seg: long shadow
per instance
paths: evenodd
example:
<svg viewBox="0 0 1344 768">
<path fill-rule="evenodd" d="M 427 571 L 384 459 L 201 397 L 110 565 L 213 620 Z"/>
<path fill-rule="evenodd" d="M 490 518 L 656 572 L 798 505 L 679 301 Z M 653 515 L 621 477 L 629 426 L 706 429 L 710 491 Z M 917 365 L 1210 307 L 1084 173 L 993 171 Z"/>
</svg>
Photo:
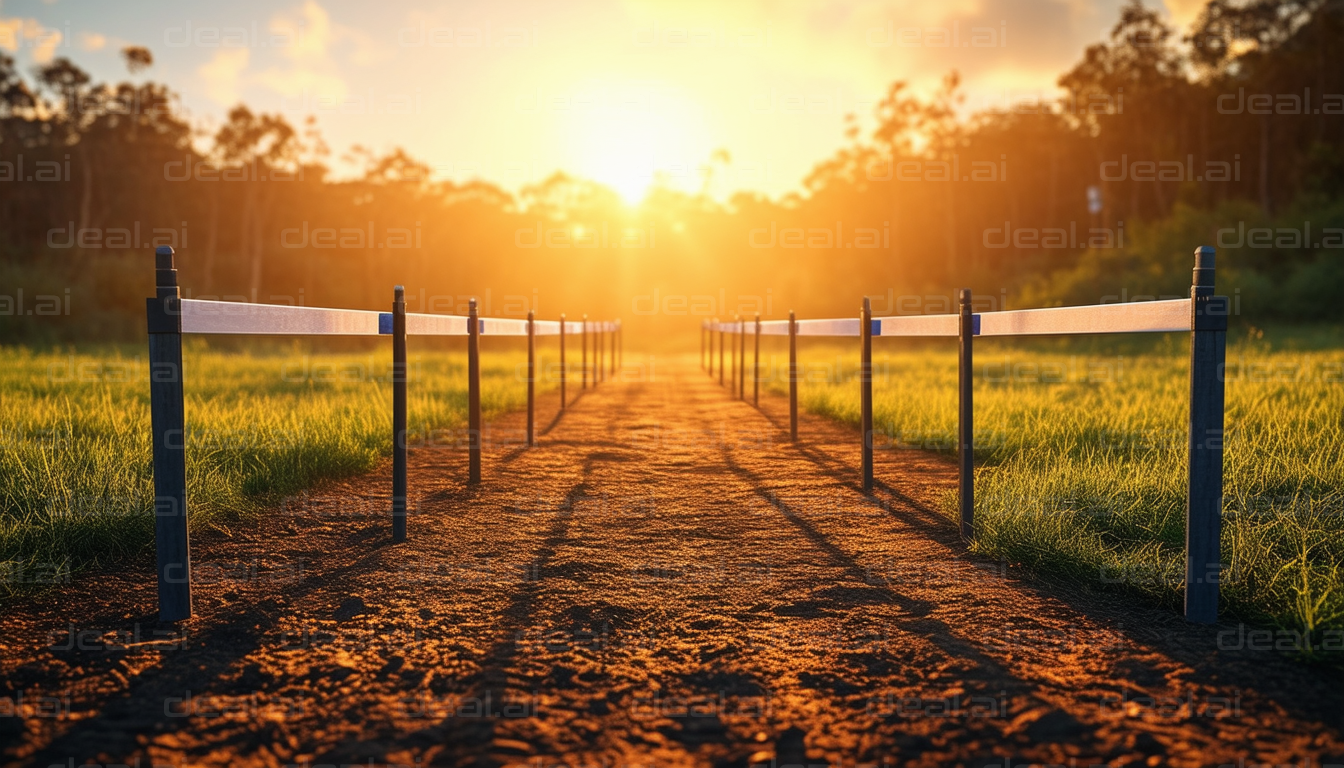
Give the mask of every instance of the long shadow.
<svg viewBox="0 0 1344 768">
<path fill-rule="evenodd" d="M 869 574 L 852 556 L 834 543 L 796 510 L 779 498 L 758 475 L 738 464 L 728 450 L 722 450 L 722 459 L 730 471 L 751 488 L 754 493 L 773 507 L 809 542 L 818 549 L 850 579 L 870 589 L 879 591 L 907 615 L 894 620 L 903 629 L 920 636 L 948 657 L 968 661 L 974 665 L 974 671 L 961 673 L 968 683 L 973 682 L 981 689 L 977 694 L 990 697 L 1009 695 L 1011 711 L 1025 709 L 1027 704 L 1054 706 L 1035 695 L 1035 686 L 1006 669 L 999 661 L 985 654 L 971 642 L 960 638 L 946 622 L 926 616 L 932 606 L 926 601 L 912 598 L 897 591 L 888 583 L 874 583 Z M 1093 737 L 1076 737 L 1074 742 L 1086 746 L 1096 745 Z"/>
<path fill-rule="evenodd" d="M 598 457 L 590 455 L 584 459 L 579 479 L 566 493 L 554 510 L 556 519 L 547 531 L 526 572 L 530 577 L 513 592 L 503 612 L 505 626 L 501 628 L 498 640 L 485 652 L 481 670 L 476 675 L 477 680 L 466 695 L 466 701 L 489 702 L 503 706 L 508 700 L 508 672 L 513 668 L 520 650 L 520 633 L 530 627 L 546 569 L 558 550 L 569 538 L 569 528 L 575 504 L 589 495 L 591 476 Z M 499 717 L 489 716 L 465 720 L 450 714 L 437 725 L 443 740 L 454 748 L 452 754 L 442 756 L 460 762 L 467 758 L 474 758 L 474 764 L 486 764 Z"/>
<path fill-rule="evenodd" d="M 35 765 L 63 764 L 70 756 L 79 756 L 75 763 L 102 753 L 127 756 L 140 748 L 135 739 L 136 734 L 159 735 L 193 727 L 193 717 L 168 716 L 165 711 L 169 697 L 182 697 L 189 689 L 192 696 L 209 695 L 218 688 L 212 687 L 236 662 L 262 647 L 263 639 L 275 629 L 284 612 L 279 608 L 246 604 L 211 619 L 211 626 L 191 632 L 183 650 L 163 651 L 163 663 L 134 677 L 121 692 L 98 699 L 94 704 L 97 714 L 84 718 L 28 759 Z M 344 577 L 369 570 L 386 550 L 387 538 L 372 539 L 362 538 L 342 552 L 328 553 L 332 562 L 353 557 L 350 563 L 320 572 L 284 592 L 287 599 L 301 598 L 339 587 Z"/>
<path fill-rule="evenodd" d="M 1222 686 L 1253 689 L 1299 719 L 1344 728 L 1344 707 L 1324 705 L 1325 699 L 1303 694 L 1306 688 L 1333 695 L 1344 680 L 1344 670 L 1320 668 L 1279 654 L 1235 648 L 1224 653 L 1225 642 L 1233 647 L 1253 628 L 1223 625 L 1212 627 L 1188 624 L 1178 615 L 1137 598 L 1128 600 L 1121 593 L 1109 593 L 1104 597 L 1086 589 L 1055 582 L 1048 575 L 1030 574 L 1026 579 L 1012 579 L 1020 587 L 1061 603 L 1083 616 L 1133 620 L 1138 612 L 1142 627 L 1115 630 L 1129 647 L 1150 649 L 1197 670 L 1209 679 L 1217 678 Z M 989 562 L 989 559 L 969 554 L 954 524 L 936 510 L 880 479 L 874 479 L 875 494 L 862 494 L 879 503 L 892 518 L 910 527 L 912 531 L 946 548 L 950 556 Z M 857 482 L 843 482 L 857 473 L 857 467 L 852 467 L 821 450 L 794 443 L 790 446 L 825 474 L 862 493 Z M 763 409 L 755 409 L 776 427 L 780 423 Z M 1330 696 L 1332 701 L 1344 703 L 1339 695 Z"/>
</svg>

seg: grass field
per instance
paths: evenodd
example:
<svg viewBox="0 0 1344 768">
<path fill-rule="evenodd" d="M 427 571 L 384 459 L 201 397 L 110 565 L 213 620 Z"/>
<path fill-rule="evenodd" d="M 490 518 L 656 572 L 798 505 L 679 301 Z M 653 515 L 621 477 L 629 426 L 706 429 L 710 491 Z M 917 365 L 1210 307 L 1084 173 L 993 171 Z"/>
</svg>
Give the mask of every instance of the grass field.
<svg viewBox="0 0 1344 768">
<path fill-rule="evenodd" d="M 1182 592 L 1189 337 L 1172 335 L 1162 337 L 1045 341 L 982 340 L 976 346 L 977 551 L 1077 582 L 1131 590 L 1179 607 Z M 1229 334 L 1226 420 L 1224 557 L 1224 605 L 1241 617 L 1303 633 L 1344 630 L 1344 354 L 1337 331 L 1243 332 Z M 956 420 L 956 360 L 954 343 L 915 345 L 879 339 L 874 356 L 874 420 L 888 447 L 954 451 Z M 859 410 L 855 346 L 813 342 L 801 346 L 800 405 L 810 411 L 857 425 Z M 786 382 L 776 374 L 768 388 L 786 395 Z M 943 512 L 955 515 L 954 491 L 944 498 Z M 771 349 L 771 369 L 780 370 L 780 350 Z"/>
<path fill-rule="evenodd" d="M 152 544 L 153 530 L 147 365 L 141 348 L 101 349 L 78 353 L 29 351 L 21 348 L 0 349 L 0 592 L 28 583 L 60 581 L 85 564 L 129 556 Z M 321 480 L 367 472 L 392 450 L 390 356 L 387 352 L 330 354 L 311 353 L 298 346 L 272 349 L 268 354 L 234 354 L 195 344 L 185 349 L 188 483 L 193 527 L 225 527 Z M 409 359 L 408 418 L 411 445 L 464 446 L 467 388 L 464 353 L 412 352 Z M 486 417 L 525 405 L 524 352 L 488 351 L 482 353 L 482 407 Z M 539 344 L 539 366 L 552 363 L 550 345 Z M 549 377 L 539 377 L 539 392 L 559 385 Z"/>
</svg>

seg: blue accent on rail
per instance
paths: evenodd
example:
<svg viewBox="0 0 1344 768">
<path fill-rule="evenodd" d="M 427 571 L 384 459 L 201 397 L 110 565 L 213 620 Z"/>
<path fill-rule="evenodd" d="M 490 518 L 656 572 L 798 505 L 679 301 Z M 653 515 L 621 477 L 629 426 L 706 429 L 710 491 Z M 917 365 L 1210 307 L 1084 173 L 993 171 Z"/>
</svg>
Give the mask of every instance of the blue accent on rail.
<svg viewBox="0 0 1344 768">
<path fill-rule="evenodd" d="M 981 334 L 981 314 L 972 314 L 972 335 L 977 336 Z"/>
<path fill-rule="evenodd" d="M 393 313 L 379 313 L 379 335 L 389 335 L 393 333 Z"/>
</svg>

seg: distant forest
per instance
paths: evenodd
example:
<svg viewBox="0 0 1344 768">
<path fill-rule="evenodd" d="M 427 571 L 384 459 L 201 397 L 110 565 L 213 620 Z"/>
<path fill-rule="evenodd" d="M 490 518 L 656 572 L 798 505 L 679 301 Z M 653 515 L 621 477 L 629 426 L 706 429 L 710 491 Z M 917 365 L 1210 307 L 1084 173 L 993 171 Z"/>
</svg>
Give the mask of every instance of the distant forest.
<svg viewBox="0 0 1344 768">
<path fill-rule="evenodd" d="M 411 311 L 462 311 L 473 295 L 493 314 L 589 312 L 622 317 L 632 330 L 694 325 L 688 318 L 745 313 L 852 314 L 867 293 L 882 314 L 948 311 L 953 290 L 970 286 L 989 309 L 1188 295 L 1191 251 L 1201 243 L 1220 247 L 1219 291 L 1237 294 L 1243 322 L 1338 320 L 1344 265 L 1344 0 L 1212 0 L 1184 38 L 1138 1 L 1124 7 L 1111 32 L 1058 79 L 1063 97 L 965 116 L 955 72 L 929 97 L 895 81 L 877 107 L 871 132 L 852 119 L 837 152 L 817 163 L 800 192 L 776 199 L 740 192 L 726 202 L 658 187 L 641 207 L 627 208 L 610 189 L 560 172 L 514 195 L 484 180 L 460 184 L 436 179 L 409 150 L 362 154 L 359 178 L 333 179 L 325 163 L 331 155 L 311 120 L 300 125 L 237 105 L 209 141 L 200 141 L 167 84 L 97 83 L 73 61 L 58 57 L 26 78 L 10 57 L 0 58 L 0 338 L 6 341 L 130 340 L 143 332 L 143 298 L 152 292 L 151 244 L 175 245 L 187 295 L 376 309 L 388 306 L 393 284 L 406 284 Z M 123 51 L 130 73 L 152 72 L 153 52 L 132 47 Z M 705 172 L 732 160 L 718 152 Z"/>
</svg>

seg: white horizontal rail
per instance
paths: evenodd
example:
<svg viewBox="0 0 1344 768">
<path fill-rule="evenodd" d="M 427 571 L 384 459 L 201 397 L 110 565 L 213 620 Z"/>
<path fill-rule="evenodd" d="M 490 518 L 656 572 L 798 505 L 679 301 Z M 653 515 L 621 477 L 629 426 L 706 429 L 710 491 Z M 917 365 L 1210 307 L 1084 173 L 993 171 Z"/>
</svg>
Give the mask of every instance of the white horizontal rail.
<svg viewBox="0 0 1344 768">
<path fill-rule="evenodd" d="M 931 336 L 946 337 L 959 337 L 959 315 L 913 315 L 906 316 L 883 317 L 874 321 L 877 326 L 874 330 L 874 336 L 897 337 Z"/>
<path fill-rule="evenodd" d="M 181 304 L 182 333 L 203 334 L 314 335 L 380 335 L 379 312 L 373 311 L 321 308 L 188 299 L 182 299 Z"/>
<path fill-rule="evenodd" d="M 1024 310 L 1014 310 L 981 314 L 979 336 L 1011 336 L 1191 331 L 1191 299 L 1170 300 Z"/>
<path fill-rule="evenodd" d="M 974 335 L 981 336 L 1080 335 L 1109 333 L 1178 332 L 1191 330 L 1191 301 L 1187 299 L 976 313 L 973 317 Z M 959 335 L 959 314 L 874 317 L 872 335 L 886 337 L 908 337 L 921 336 L 954 337 Z M 797 320 L 797 336 L 860 336 L 860 321 L 856 318 Z M 705 326 L 711 331 L 754 333 L 754 323 L 709 323 Z M 761 334 L 785 336 L 789 333 L 787 320 L 761 322 Z"/>
<path fill-rule="evenodd" d="M 559 336 L 561 329 L 561 323 L 557 321 L 534 320 L 534 333 L 538 336 Z"/>
<path fill-rule="evenodd" d="M 468 332 L 468 317 L 455 315 L 444 315 L 417 313 L 407 313 L 406 318 L 406 332 L 408 336 L 466 336 Z M 384 318 L 383 322 L 384 332 L 390 334 L 392 330 L 392 313 L 384 313 Z"/>
<path fill-rule="evenodd" d="M 489 318 L 479 318 L 481 335 L 490 336 L 527 336 L 527 321 L 519 319 Z"/>
<path fill-rule="evenodd" d="M 839 319 L 824 319 L 796 320 L 797 329 L 796 334 L 800 336 L 858 336 L 860 332 L 860 322 L 858 318 L 843 318 Z"/>
</svg>

